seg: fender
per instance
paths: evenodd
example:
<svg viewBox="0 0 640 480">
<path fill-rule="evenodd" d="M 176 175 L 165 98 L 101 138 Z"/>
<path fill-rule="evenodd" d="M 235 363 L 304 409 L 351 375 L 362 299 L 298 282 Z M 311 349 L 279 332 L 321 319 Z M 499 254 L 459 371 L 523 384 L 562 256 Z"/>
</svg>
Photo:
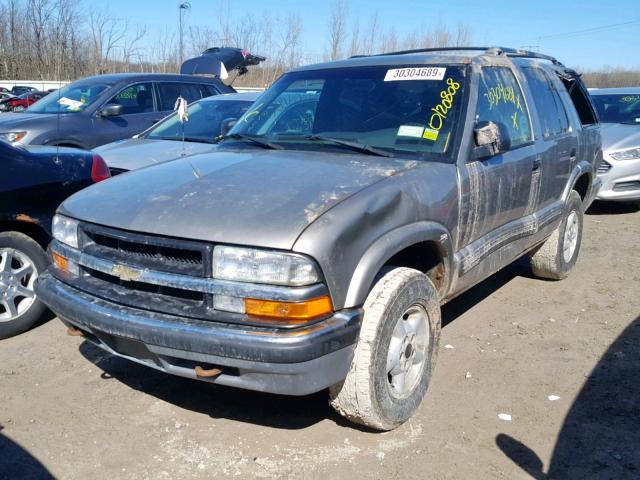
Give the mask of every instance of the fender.
<svg viewBox="0 0 640 480">
<path fill-rule="evenodd" d="M 439 223 L 428 221 L 424 221 L 400 227 L 389 232 L 378 238 L 365 252 L 357 266 L 351 278 L 348 289 L 344 308 L 359 306 L 363 304 L 368 294 L 375 277 L 386 261 L 402 250 L 417 243 L 428 241 L 432 241 L 439 245 L 444 261 L 444 276 L 443 285 L 440 292 L 441 296 L 448 291 L 453 258 L 453 248 L 451 236 L 447 229 Z"/>
<path fill-rule="evenodd" d="M 562 195 L 562 199 L 563 203 L 566 203 L 567 199 L 577 180 L 581 176 L 586 172 L 589 176 L 589 187 L 585 196 L 585 203 L 590 196 L 590 192 L 592 188 L 594 175 L 592 166 L 589 162 L 582 160 L 575 165 L 570 175 Z"/>
</svg>

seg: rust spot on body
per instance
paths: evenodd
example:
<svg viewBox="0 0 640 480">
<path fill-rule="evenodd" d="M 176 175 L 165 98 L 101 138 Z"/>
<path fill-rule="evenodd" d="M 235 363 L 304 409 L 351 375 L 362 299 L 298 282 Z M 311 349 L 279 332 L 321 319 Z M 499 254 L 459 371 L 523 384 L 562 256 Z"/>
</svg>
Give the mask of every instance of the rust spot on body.
<svg viewBox="0 0 640 480">
<path fill-rule="evenodd" d="M 38 220 L 37 220 L 30 216 L 26 214 L 17 214 L 15 217 L 16 220 L 28 223 L 39 224 Z"/>
</svg>

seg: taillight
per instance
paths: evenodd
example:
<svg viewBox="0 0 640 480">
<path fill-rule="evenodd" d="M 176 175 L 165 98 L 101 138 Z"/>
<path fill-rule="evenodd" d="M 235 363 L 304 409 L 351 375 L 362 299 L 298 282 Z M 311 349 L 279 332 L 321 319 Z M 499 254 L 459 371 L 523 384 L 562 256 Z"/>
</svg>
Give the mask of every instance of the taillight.
<svg viewBox="0 0 640 480">
<path fill-rule="evenodd" d="M 93 154 L 93 162 L 92 166 L 91 175 L 92 180 L 96 183 L 104 180 L 110 177 L 111 175 L 106 163 L 102 157 L 97 154 Z"/>
</svg>

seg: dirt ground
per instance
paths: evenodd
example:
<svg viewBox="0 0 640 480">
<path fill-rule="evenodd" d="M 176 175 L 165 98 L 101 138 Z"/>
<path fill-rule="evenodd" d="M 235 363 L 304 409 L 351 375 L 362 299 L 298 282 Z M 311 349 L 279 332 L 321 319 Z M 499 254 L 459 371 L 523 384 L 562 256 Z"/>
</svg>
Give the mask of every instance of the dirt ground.
<svg viewBox="0 0 640 480">
<path fill-rule="evenodd" d="M 453 479 L 586 478 L 619 479 L 640 478 L 640 238 L 640 211 L 630 206 L 598 203 L 585 218 L 585 232 L 579 262 L 568 280 L 554 282 L 532 279 L 524 263 L 515 263 L 446 306 L 438 363 L 429 394 L 414 418 L 396 431 L 380 434 L 352 427 L 331 411 L 323 393 L 303 398 L 283 397 L 229 389 L 174 377 L 110 356 L 74 337 L 68 337 L 58 319 L 0 344 L 0 478 L 122 479 L 203 479 L 232 477 Z M 510 421 L 499 418 L 499 414 L 511 415 Z"/>
</svg>

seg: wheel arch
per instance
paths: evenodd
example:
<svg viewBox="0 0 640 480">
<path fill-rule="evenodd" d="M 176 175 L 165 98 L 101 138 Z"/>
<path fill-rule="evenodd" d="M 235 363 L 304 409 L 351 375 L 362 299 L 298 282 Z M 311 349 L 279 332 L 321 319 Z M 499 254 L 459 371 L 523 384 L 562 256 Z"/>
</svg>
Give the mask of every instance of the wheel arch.
<svg viewBox="0 0 640 480">
<path fill-rule="evenodd" d="M 582 199 L 583 203 L 590 198 L 591 190 L 593 184 L 594 176 L 592 165 L 586 161 L 582 161 L 576 165 L 570 175 L 562 197 L 564 202 L 566 202 L 571 191 L 576 190 Z"/>
<path fill-rule="evenodd" d="M 361 258 L 350 280 L 345 301 L 346 308 L 359 306 L 363 304 L 380 270 L 388 265 L 403 266 L 420 270 L 427 274 L 434 283 L 438 291 L 440 298 L 444 297 L 450 286 L 453 256 L 453 247 L 450 232 L 440 223 L 425 221 L 403 226 L 391 231 L 380 237 L 370 245 Z"/>
<path fill-rule="evenodd" d="M 5 232 L 12 231 L 21 233 L 31 238 L 35 241 L 45 250 L 51 240 L 50 236 L 46 229 L 41 224 L 39 220 L 24 214 L 18 214 L 15 219 L 11 220 L 4 219 L 0 221 L 0 232 Z"/>
</svg>

